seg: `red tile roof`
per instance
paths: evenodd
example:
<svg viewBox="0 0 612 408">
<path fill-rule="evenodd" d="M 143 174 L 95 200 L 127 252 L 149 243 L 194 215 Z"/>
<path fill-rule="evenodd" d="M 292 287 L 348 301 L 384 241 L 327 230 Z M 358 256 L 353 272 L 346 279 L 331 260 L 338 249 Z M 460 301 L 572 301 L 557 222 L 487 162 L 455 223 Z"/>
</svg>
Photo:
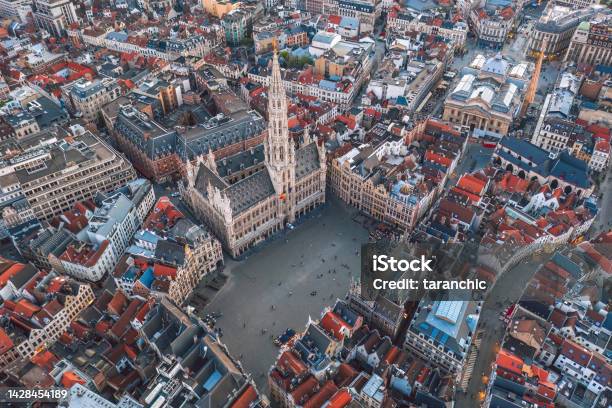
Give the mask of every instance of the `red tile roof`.
<svg viewBox="0 0 612 408">
<path fill-rule="evenodd" d="M 465 191 L 480 197 L 483 193 L 487 183 L 487 179 L 484 179 L 471 174 L 464 174 L 459 180 L 456 186 Z"/>
<path fill-rule="evenodd" d="M 21 263 L 14 263 L 0 275 L 0 288 L 5 286 L 8 281 L 18 273 L 25 267 L 25 265 Z"/>
<path fill-rule="evenodd" d="M 594 137 L 602 138 L 605 140 L 610 141 L 610 129 L 604 126 L 603 126 L 596 124 L 592 124 L 588 126 L 587 125 L 586 130 L 592 133 L 593 133 Z"/>
<path fill-rule="evenodd" d="M 332 311 L 328 311 L 323 317 L 320 322 L 320 325 L 325 331 L 333 333 L 334 337 L 339 340 L 342 340 L 344 337 L 344 331 L 350 331 L 351 326 L 347 323 L 339 316 Z"/>
<path fill-rule="evenodd" d="M 341 21 L 342 17 L 340 16 L 334 15 L 330 15 L 328 19 L 328 20 L 330 24 L 339 25 Z"/>
<path fill-rule="evenodd" d="M 564 340 L 560 354 L 573 361 L 581 366 L 586 367 L 591 359 L 592 355 L 591 351 L 588 350 L 572 341 Z"/>
<path fill-rule="evenodd" d="M 144 229 L 148 229 L 154 231 L 161 231 L 167 228 L 171 228 L 180 219 L 185 217 L 172 203 L 167 196 L 160 197 L 151 213 L 145 221 L 144 225 Z"/>
<path fill-rule="evenodd" d="M 514 11 L 512 7 L 508 6 L 501 10 L 500 15 L 506 20 L 510 20 L 514 15 Z"/>
<path fill-rule="evenodd" d="M 74 322 L 71 322 L 70 326 L 74 333 L 77 338 L 84 338 L 90 330 L 91 329 L 76 321 L 72 321 Z"/>
<path fill-rule="evenodd" d="M 72 387 L 74 385 L 78 383 L 82 385 L 86 383 L 86 381 L 75 373 L 76 372 L 70 371 L 65 371 L 61 379 L 61 383 L 63 387 L 64 388 L 68 389 Z"/>
<path fill-rule="evenodd" d="M 339 387 L 347 386 L 358 376 L 359 372 L 354 368 L 350 365 L 346 363 L 341 363 L 339 367 L 338 366 L 338 371 L 334 379 L 335 384 Z"/>
<path fill-rule="evenodd" d="M 49 283 L 46 289 L 46 293 L 57 293 L 62 288 L 65 283 L 67 279 L 63 276 L 59 276 L 54 278 Z"/>
<path fill-rule="evenodd" d="M 319 408 L 333 396 L 338 390 L 337 386 L 336 386 L 332 380 L 328 380 L 321 388 L 318 392 L 313 395 L 303 406 L 303 408 Z"/>
<path fill-rule="evenodd" d="M 95 330 L 98 335 L 103 336 L 104 336 L 107 331 L 109 330 L 112 325 L 112 322 L 107 320 L 102 320 L 97 323 L 96 322 Z"/>
<path fill-rule="evenodd" d="M 396 346 L 392 346 L 387 353 L 384 358 L 384 361 L 388 364 L 392 364 L 396 360 L 400 353 L 400 349 Z"/>
<path fill-rule="evenodd" d="M 131 326 L 130 327 L 130 323 L 138 311 L 143 302 L 138 299 L 134 299 L 116 322 L 111 329 L 111 331 L 117 338 L 121 338 Z"/>
<path fill-rule="evenodd" d="M 453 219 L 456 219 L 465 223 L 471 223 L 474 217 L 474 213 L 471 209 L 454 202 L 447 199 L 443 199 L 440 203 L 439 208 L 439 213 Z"/>
<path fill-rule="evenodd" d="M 555 398 L 556 394 L 555 390 L 550 388 L 546 385 L 540 384 L 538 387 L 538 392 L 537 390 L 538 395 L 543 397 L 551 401 Z"/>
<path fill-rule="evenodd" d="M 352 398 L 350 394 L 347 389 L 342 389 L 335 394 L 329 401 L 329 404 L 325 408 L 342 408 L 346 406 L 351 402 Z"/>
<path fill-rule="evenodd" d="M 565 322 L 567 318 L 567 316 L 564 312 L 559 309 L 555 308 L 551 314 L 548 319 L 557 329 L 559 329 L 565 326 Z"/>
<path fill-rule="evenodd" d="M 156 263 L 154 266 L 154 272 L 153 272 L 155 277 L 165 276 L 166 277 L 176 278 L 177 273 L 177 269 L 173 267 L 169 266 L 167 266 Z"/>
<path fill-rule="evenodd" d="M 523 364 L 523 360 L 511 353 L 503 349 L 502 349 L 497 356 L 496 361 L 497 366 L 518 375 L 522 374 Z"/>
<path fill-rule="evenodd" d="M 608 141 L 604 140 L 599 140 L 595 145 L 595 150 L 607 153 L 611 152 L 610 151 L 610 144 Z"/>
<path fill-rule="evenodd" d="M 246 389 L 230 406 L 230 408 L 249 408 L 250 404 L 256 400 L 258 396 L 256 390 L 252 385 L 248 385 Z"/>
<path fill-rule="evenodd" d="M 443 166 L 448 167 L 449 167 L 453 160 L 449 158 L 436 153 L 432 150 L 427 150 L 425 156 L 425 160 L 428 161 L 443 165 Z"/>
<path fill-rule="evenodd" d="M 30 319 L 33 315 L 41 310 L 41 308 L 33 304 L 26 299 L 23 298 L 16 302 L 14 312 L 18 315 Z"/>
<path fill-rule="evenodd" d="M 301 405 L 307 401 L 316 391 L 318 387 L 318 381 L 314 377 L 310 376 L 299 385 L 290 393 L 294 401 L 297 405 Z"/>
<path fill-rule="evenodd" d="M 119 289 L 115 294 L 112 299 L 107 306 L 108 313 L 120 315 L 126 307 L 128 299 L 126 295 Z"/>
<path fill-rule="evenodd" d="M 290 351 L 285 351 L 280 357 L 277 363 L 277 367 L 281 368 L 284 371 L 289 371 L 295 376 L 301 375 L 307 371 L 307 366 Z"/>
<path fill-rule="evenodd" d="M 61 256 L 60 254 L 60 259 L 66 262 L 81 265 L 85 267 L 93 267 L 107 248 L 109 244 L 109 240 L 104 240 L 97 248 L 90 244 L 80 243 L 78 247 L 74 244 L 69 245 Z"/>
<path fill-rule="evenodd" d="M 46 350 L 36 354 L 31 358 L 31 362 L 37 365 L 46 370 L 51 371 L 55 365 L 59 362 L 59 358 L 50 351 Z"/>
<path fill-rule="evenodd" d="M 6 352 L 12 348 L 14 344 L 13 342 L 6 332 L 1 326 L 0 329 L 0 354 L 2 354 Z"/>
</svg>

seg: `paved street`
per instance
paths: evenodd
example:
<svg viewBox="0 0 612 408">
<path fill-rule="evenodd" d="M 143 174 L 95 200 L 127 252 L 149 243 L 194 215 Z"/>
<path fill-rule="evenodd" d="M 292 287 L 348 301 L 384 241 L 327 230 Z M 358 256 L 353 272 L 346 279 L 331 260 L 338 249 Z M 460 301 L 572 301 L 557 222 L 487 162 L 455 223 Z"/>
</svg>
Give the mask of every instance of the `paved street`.
<svg viewBox="0 0 612 408">
<path fill-rule="evenodd" d="M 216 322 L 224 334 L 222 341 L 226 343 L 231 353 L 242 361 L 246 370 L 252 373 L 260 389 L 267 389 L 266 375 L 278 352 L 272 341 L 271 335 L 277 336 L 289 327 L 299 331 L 303 330 L 309 316 L 315 319 L 319 317 L 323 308 L 333 303 L 337 297 L 343 298 L 347 291 L 351 273 L 358 273 L 360 269 L 360 259 L 356 252 L 368 238 L 368 232 L 351 219 L 349 211 L 333 200 L 325 206 L 319 213 L 283 236 L 265 245 L 243 262 L 227 260 L 225 272 L 230 278 L 205 309 L 206 313 L 221 311 L 224 315 Z M 311 296 L 311 291 L 317 291 L 317 296 Z M 261 334 L 261 328 L 267 329 L 267 333 Z M 341 265 L 348 264 L 349 270 Z M 327 273 L 331 269 L 337 273 Z"/>
<path fill-rule="evenodd" d="M 384 56 L 385 52 L 385 42 L 380 35 L 383 29 L 383 25 L 381 24 L 376 26 L 375 30 L 376 34 L 371 37 L 375 40 L 375 53 L 374 60 L 370 74 L 371 78 L 373 78 L 376 71 L 381 60 Z M 361 101 L 364 94 L 367 88 L 367 82 L 362 85 L 362 86 L 358 94 L 354 99 L 352 105 L 353 107 L 357 107 L 361 106 Z"/>
<path fill-rule="evenodd" d="M 599 202 L 600 207 L 599 212 L 595 221 L 591 228 L 592 236 L 600 232 L 609 230 L 612 226 L 612 167 L 609 166 L 607 176 L 600 186 L 600 190 L 597 194 L 601 193 L 603 195 Z"/>
<path fill-rule="evenodd" d="M 525 262 L 521 263 L 498 279 L 483 307 L 478 326 L 484 333 L 477 351 L 476 358 L 472 370 L 473 374 L 468 384 L 466 394 L 460 391 L 456 393 L 456 408 L 473 408 L 477 405 L 478 392 L 484 390 L 485 386 L 482 382 L 482 373 L 488 374 L 504 334 L 504 324 L 499 318 L 502 311 L 511 304 L 517 302 L 521 297 L 527 282 L 532 278 L 542 261 L 541 259 L 535 259 L 531 262 Z"/>
</svg>

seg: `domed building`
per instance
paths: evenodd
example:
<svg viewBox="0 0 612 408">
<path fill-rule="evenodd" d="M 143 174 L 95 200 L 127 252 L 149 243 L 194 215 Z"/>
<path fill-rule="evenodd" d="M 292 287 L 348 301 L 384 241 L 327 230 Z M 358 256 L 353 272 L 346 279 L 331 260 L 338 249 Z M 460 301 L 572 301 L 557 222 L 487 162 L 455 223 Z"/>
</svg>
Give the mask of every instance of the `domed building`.
<svg viewBox="0 0 612 408">
<path fill-rule="evenodd" d="M 511 123 L 519 115 L 531 74 L 531 64 L 527 63 L 513 64 L 499 53 L 487 59 L 482 55 L 476 56 L 473 62 L 462 70 L 462 75 L 457 85 L 451 92 L 445 101 L 443 119 L 452 123 L 458 124 L 467 128 L 471 131 L 477 130 L 483 133 L 493 133 L 502 136 L 507 134 Z"/>
</svg>

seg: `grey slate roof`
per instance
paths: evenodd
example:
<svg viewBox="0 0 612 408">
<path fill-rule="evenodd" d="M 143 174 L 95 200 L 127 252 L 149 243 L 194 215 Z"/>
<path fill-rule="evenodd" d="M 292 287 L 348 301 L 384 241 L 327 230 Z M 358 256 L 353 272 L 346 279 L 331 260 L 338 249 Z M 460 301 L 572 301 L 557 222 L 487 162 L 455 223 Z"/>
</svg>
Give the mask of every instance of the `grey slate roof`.
<svg viewBox="0 0 612 408">
<path fill-rule="evenodd" d="M 16 288 L 20 288 L 24 285 L 33 277 L 38 273 L 38 269 L 34 266 L 29 263 L 24 266 L 24 268 L 9 279 L 13 284 Z"/>
<path fill-rule="evenodd" d="M 203 165 L 199 167 L 195 182 L 195 187 L 206 196 L 208 183 L 226 193 L 231 202 L 233 215 L 237 215 L 276 193 L 268 171 L 265 167 L 248 177 L 230 185 L 223 179 L 229 175 L 254 166 L 259 163 L 263 163 L 265 159 L 264 154 L 264 146 L 261 144 L 250 150 L 242 152 L 216 162 L 217 174 Z M 314 142 L 301 148 L 296 151 L 296 179 L 300 179 L 320 168 L 319 155 L 316 143 Z"/>
<path fill-rule="evenodd" d="M 198 170 L 198 174 L 196 176 L 195 185 L 196 189 L 200 191 L 203 195 L 207 195 L 207 187 L 209 181 L 212 186 L 217 188 L 222 191 L 226 189 L 229 185 L 221 178 L 207 167 L 205 165 L 201 165 Z"/>
<path fill-rule="evenodd" d="M 195 186 L 203 195 L 207 195 L 207 186 L 209 181 L 212 186 L 226 193 L 231 202 L 232 210 L 233 215 L 238 215 L 259 202 L 276 193 L 267 169 L 265 168 L 231 185 L 229 185 L 220 177 L 205 166 L 201 164 L 196 177 Z"/>
<path fill-rule="evenodd" d="M 186 218 L 180 218 L 176 223 L 171 229 L 169 235 L 175 240 L 180 243 L 184 242 L 188 243 L 192 245 L 200 240 L 205 239 L 208 235 L 207 231 L 201 227 L 195 224 L 190 220 Z"/>
<path fill-rule="evenodd" d="M 230 186 L 226 192 L 231 201 L 233 215 L 237 215 L 276 193 L 270 177 L 268 170 L 264 168 L 250 176 Z"/>
<path fill-rule="evenodd" d="M 313 324 L 310 324 L 307 329 L 303 339 L 301 340 L 304 342 L 310 347 L 315 346 L 320 353 L 324 353 L 327 349 L 332 341 L 328 335 L 318 326 Z"/>
<path fill-rule="evenodd" d="M 316 143 L 314 142 L 301 148 L 296 151 L 296 168 L 295 175 L 298 180 L 310 174 L 316 170 L 320 167 L 319 159 L 319 155 Z"/>
<path fill-rule="evenodd" d="M 221 177 L 225 177 L 229 175 L 253 166 L 260 163 L 263 163 L 265 159 L 264 148 L 263 144 L 259 144 L 255 148 L 248 150 L 218 161 L 216 163 L 218 173 Z"/>
<path fill-rule="evenodd" d="M 208 123 L 187 130 L 180 137 L 185 139 L 187 147 L 187 154 L 189 158 L 193 158 L 198 155 L 203 154 L 207 154 L 211 149 L 215 151 L 223 147 L 237 143 L 258 135 L 266 129 L 266 124 L 262 117 L 257 113 L 253 111 L 243 111 L 235 114 L 230 117 L 226 117 L 220 120 L 213 118 Z M 182 145 L 177 146 L 182 148 Z"/>
<path fill-rule="evenodd" d="M 185 254 L 183 246 L 167 240 L 159 240 L 156 247 L 155 253 L 155 257 L 167 263 L 179 266 L 184 264 L 185 260 Z"/>
<path fill-rule="evenodd" d="M 73 163 L 78 165 L 91 159 L 94 153 L 90 150 L 81 151 L 75 148 L 67 147 L 64 148 L 60 147 L 54 147 L 49 150 L 49 154 L 50 158 L 43 163 L 45 165 L 34 171 L 27 168 L 22 168 L 15 170 L 15 174 L 21 184 L 23 184 L 46 177 L 53 174 L 58 173 L 71 166 L 67 163 Z"/>
</svg>

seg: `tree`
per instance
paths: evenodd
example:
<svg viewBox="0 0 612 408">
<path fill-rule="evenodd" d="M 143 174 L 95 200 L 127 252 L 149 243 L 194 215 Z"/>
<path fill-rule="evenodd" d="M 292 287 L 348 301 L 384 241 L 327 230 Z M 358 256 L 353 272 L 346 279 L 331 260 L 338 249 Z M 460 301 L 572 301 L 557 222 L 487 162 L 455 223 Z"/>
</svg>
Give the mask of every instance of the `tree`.
<svg viewBox="0 0 612 408">
<path fill-rule="evenodd" d="M 307 64 L 311 64 L 314 62 L 310 56 L 303 56 L 297 57 L 290 54 L 286 51 L 280 52 L 280 54 L 284 61 L 284 65 L 289 68 L 295 68 L 299 69 L 303 68 Z"/>
</svg>

